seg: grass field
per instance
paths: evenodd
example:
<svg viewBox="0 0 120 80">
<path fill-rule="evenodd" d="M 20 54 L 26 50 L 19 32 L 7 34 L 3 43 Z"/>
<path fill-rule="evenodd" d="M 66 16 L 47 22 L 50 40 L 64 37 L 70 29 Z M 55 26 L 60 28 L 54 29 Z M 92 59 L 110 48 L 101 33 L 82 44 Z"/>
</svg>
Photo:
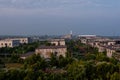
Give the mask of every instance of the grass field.
<svg viewBox="0 0 120 80">
<path fill-rule="evenodd" d="M 5 67 L 8 69 L 20 68 L 24 65 L 23 64 L 15 63 L 9 63 L 5 64 Z"/>
</svg>

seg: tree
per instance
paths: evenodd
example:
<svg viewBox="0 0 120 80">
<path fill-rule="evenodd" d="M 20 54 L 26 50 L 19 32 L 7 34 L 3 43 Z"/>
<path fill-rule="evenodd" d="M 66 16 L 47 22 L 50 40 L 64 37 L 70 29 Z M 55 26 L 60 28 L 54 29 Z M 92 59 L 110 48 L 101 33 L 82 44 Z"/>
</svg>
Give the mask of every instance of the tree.
<svg viewBox="0 0 120 80">
<path fill-rule="evenodd" d="M 58 67 L 59 65 L 58 57 L 54 54 L 52 52 L 50 60 L 50 65 L 53 67 Z"/>
<path fill-rule="evenodd" d="M 17 63 L 19 59 L 19 55 L 15 54 L 12 54 L 11 59 L 10 57 L 10 62 L 15 63 Z"/>
<path fill-rule="evenodd" d="M 24 71 L 19 70 L 15 69 L 13 69 L 9 70 L 8 72 L 6 72 L 5 76 L 6 74 L 5 79 L 6 80 L 22 80 L 23 79 L 25 75 Z"/>
<path fill-rule="evenodd" d="M 113 74 L 112 73 L 110 80 L 120 80 L 120 74 L 116 72 Z"/>
<path fill-rule="evenodd" d="M 5 80 L 5 74 L 6 76 L 5 72 L 0 72 L 0 80 Z"/>
<path fill-rule="evenodd" d="M 24 68 L 26 69 L 27 68 L 31 68 L 35 70 L 35 71 L 41 69 L 45 69 L 47 66 L 45 59 L 41 58 L 41 57 L 42 56 L 38 55 L 35 54 L 27 58 L 24 62 Z"/>
<path fill-rule="evenodd" d="M 68 80 L 85 80 L 86 76 L 85 77 L 86 73 L 86 69 L 85 66 L 84 66 L 82 61 L 77 61 L 79 62 L 73 62 L 70 66 L 69 64 L 67 70 L 68 78 L 67 76 Z"/>
</svg>

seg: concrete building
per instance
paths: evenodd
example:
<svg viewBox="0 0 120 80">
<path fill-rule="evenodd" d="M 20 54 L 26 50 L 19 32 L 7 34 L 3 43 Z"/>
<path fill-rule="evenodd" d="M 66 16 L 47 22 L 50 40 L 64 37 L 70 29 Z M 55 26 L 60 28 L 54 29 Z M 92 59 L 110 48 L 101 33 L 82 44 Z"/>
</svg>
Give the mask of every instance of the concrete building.
<svg viewBox="0 0 120 80">
<path fill-rule="evenodd" d="M 87 44 L 87 39 L 80 39 L 81 43 L 86 44 Z"/>
<path fill-rule="evenodd" d="M 8 39 L 4 40 L 0 40 L 0 48 L 5 47 L 14 47 L 19 46 L 20 42 L 19 44 L 19 40 L 13 40 Z"/>
<path fill-rule="evenodd" d="M 111 48 L 106 48 L 107 56 L 111 58 L 114 52 L 115 54 L 116 50 Z"/>
<path fill-rule="evenodd" d="M 105 52 L 106 50 L 107 49 L 103 46 L 98 46 L 100 47 L 96 47 L 98 48 L 98 52 Z"/>
<path fill-rule="evenodd" d="M 72 39 L 72 35 L 70 34 L 66 34 L 68 35 L 65 35 L 61 38 L 68 39 Z"/>
<path fill-rule="evenodd" d="M 29 38 L 10 38 L 6 39 L 0 40 L 0 48 L 5 47 L 15 47 L 20 45 L 21 44 L 28 44 L 29 42 Z"/>
<path fill-rule="evenodd" d="M 34 52 L 30 52 L 20 55 L 21 60 L 22 59 L 25 59 L 33 55 L 34 54 L 36 53 Z"/>
<path fill-rule="evenodd" d="M 94 35 L 78 35 L 79 38 L 88 38 L 86 39 L 96 38 L 98 36 Z"/>
<path fill-rule="evenodd" d="M 65 46 L 65 40 L 63 39 L 53 39 L 49 40 L 50 43 L 55 45 L 56 46 Z"/>
<path fill-rule="evenodd" d="M 18 41 L 22 44 L 28 44 L 29 42 L 29 38 L 13 38 L 9 40 L 20 40 Z"/>
<path fill-rule="evenodd" d="M 101 37 L 93 36 L 86 35 L 84 36 L 85 35 L 77 37 L 80 39 L 81 43 L 83 43 L 87 45 L 89 45 L 98 49 L 98 53 L 99 51 L 101 53 L 106 52 L 107 57 L 111 58 L 112 57 L 113 57 L 120 61 L 120 39 L 113 39 L 105 37 Z"/>
<path fill-rule="evenodd" d="M 57 56 L 63 55 L 61 56 L 65 57 L 66 56 L 67 48 L 66 46 L 41 46 L 35 50 L 36 55 L 37 54 L 40 54 L 42 58 L 43 57 L 46 58 L 50 58 L 51 56 L 51 54 L 55 54 Z"/>
</svg>

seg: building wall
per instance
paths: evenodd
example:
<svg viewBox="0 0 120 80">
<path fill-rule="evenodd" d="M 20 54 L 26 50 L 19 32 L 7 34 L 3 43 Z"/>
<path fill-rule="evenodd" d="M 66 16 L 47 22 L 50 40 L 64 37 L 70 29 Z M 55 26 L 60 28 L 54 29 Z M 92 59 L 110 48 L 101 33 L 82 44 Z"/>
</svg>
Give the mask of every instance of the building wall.
<svg viewBox="0 0 120 80">
<path fill-rule="evenodd" d="M 115 50 L 107 49 L 106 48 L 107 54 L 107 56 L 111 58 L 113 54 L 114 52 L 115 54 Z"/>
<path fill-rule="evenodd" d="M 65 57 L 67 50 L 66 48 L 59 48 L 55 49 L 36 49 L 35 53 L 38 54 L 42 55 L 40 56 L 46 58 L 50 58 L 52 53 L 55 54 L 53 53 L 57 53 L 56 56 L 58 56 L 63 55 L 61 56 Z"/>
<path fill-rule="evenodd" d="M 56 55 L 58 56 L 62 55 L 64 58 L 66 55 L 67 49 L 65 48 L 60 48 L 56 50 L 58 51 L 56 52 L 60 53 Z"/>
<path fill-rule="evenodd" d="M 55 44 L 55 46 L 61 45 L 62 46 L 66 45 L 65 44 L 65 40 L 63 39 L 54 39 L 50 41 L 51 44 Z"/>
<path fill-rule="evenodd" d="M 12 40 L 13 42 L 12 41 L 13 45 L 12 43 L 13 47 L 17 46 L 21 45 L 20 44 L 19 40 Z"/>
<path fill-rule="evenodd" d="M 108 42 L 108 45 L 115 45 L 115 42 Z"/>
<path fill-rule="evenodd" d="M 81 43 L 86 44 L 87 44 L 87 39 L 81 39 Z"/>
<path fill-rule="evenodd" d="M 65 39 L 71 39 L 73 37 L 71 36 L 73 35 L 69 34 L 62 37 Z"/>
<path fill-rule="evenodd" d="M 27 38 L 15 38 L 10 40 L 19 40 L 21 44 L 25 44 L 24 43 L 28 44 L 29 43 L 29 39 Z"/>
<path fill-rule="evenodd" d="M 105 48 L 100 46 L 98 48 L 98 52 L 104 52 L 105 50 Z"/>
<path fill-rule="evenodd" d="M 1 40 L 0 43 L 0 48 L 5 47 L 12 47 L 19 46 L 19 41 L 17 40 Z"/>
<path fill-rule="evenodd" d="M 6 41 L 3 40 L 1 41 L 0 42 L 0 48 L 5 47 L 12 47 L 12 41 L 4 40 Z"/>
<path fill-rule="evenodd" d="M 60 41 L 60 45 L 65 46 L 65 41 Z"/>
<path fill-rule="evenodd" d="M 22 44 L 27 43 L 25 44 L 29 43 L 28 38 L 20 38 L 20 43 L 24 43 Z"/>
<path fill-rule="evenodd" d="M 58 41 L 52 41 L 49 43 L 53 44 L 57 46 L 58 45 Z"/>
</svg>

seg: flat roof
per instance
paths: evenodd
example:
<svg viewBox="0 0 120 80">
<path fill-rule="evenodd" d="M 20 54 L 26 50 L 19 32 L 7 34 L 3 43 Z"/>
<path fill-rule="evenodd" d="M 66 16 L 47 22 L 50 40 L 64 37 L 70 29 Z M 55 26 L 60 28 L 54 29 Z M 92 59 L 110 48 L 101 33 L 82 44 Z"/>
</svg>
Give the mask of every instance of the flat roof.
<svg viewBox="0 0 120 80">
<path fill-rule="evenodd" d="M 64 48 L 68 48 L 65 46 L 41 46 L 36 49 L 51 49 Z"/>
<path fill-rule="evenodd" d="M 32 55 L 36 53 L 34 52 L 29 52 L 24 54 L 23 54 L 19 57 L 27 57 Z"/>
<path fill-rule="evenodd" d="M 77 35 L 80 37 L 96 37 L 96 35 Z"/>
</svg>

